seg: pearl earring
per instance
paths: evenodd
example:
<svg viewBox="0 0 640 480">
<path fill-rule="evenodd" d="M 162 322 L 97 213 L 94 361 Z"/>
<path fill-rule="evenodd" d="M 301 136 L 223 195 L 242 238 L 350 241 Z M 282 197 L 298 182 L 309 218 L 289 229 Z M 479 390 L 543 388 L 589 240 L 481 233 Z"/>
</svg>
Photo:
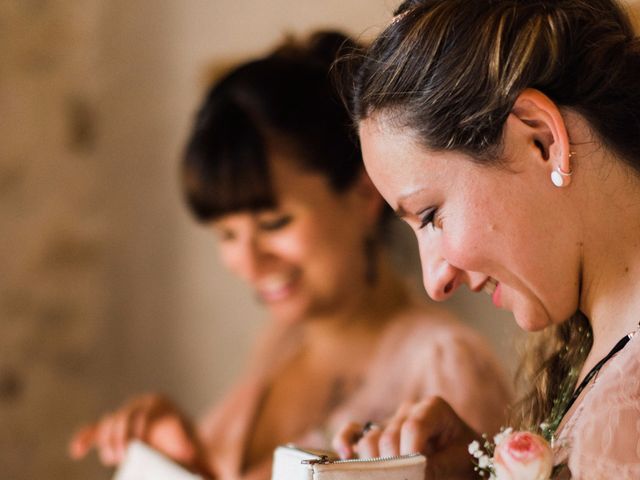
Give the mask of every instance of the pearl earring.
<svg viewBox="0 0 640 480">
<path fill-rule="evenodd" d="M 562 169 L 559 165 L 551 174 L 551 180 L 553 184 L 557 187 L 561 188 L 567 186 L 570 182 L 570 178 L 573 173 L 571 169 L 567 172 L 562 170 Z M 573 157 L 574 152 L 569 152 L 569 160 Z"/>
<path fill-rule="evenodd" d="M 567 172 L 563 171 L 559 166 L 551 174 L 551 181 L 555 186 L 560 188 L 568 185 L 570 176 L 572 175 L 572 171 Z"/>
</svg>

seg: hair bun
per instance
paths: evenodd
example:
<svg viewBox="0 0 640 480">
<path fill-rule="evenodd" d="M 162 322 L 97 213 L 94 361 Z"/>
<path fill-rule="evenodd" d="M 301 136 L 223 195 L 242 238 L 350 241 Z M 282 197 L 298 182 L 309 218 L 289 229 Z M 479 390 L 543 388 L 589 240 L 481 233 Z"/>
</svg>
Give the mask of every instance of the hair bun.
<svg viewBox="0 0 640 480">
<path fill-rule="evenodd" d="M 273 55 L 277 57 L 283 57 L 312 62 L 321 66 L 325 69 L 329 69 L 336 59 L 346 53 L 354 51 L 358 48 L 358 44 L 344 33 L 336 30 L 320 30 L 312 33 L 305 39 L 300 40 L 294 37 L 288 37 L 273 51 Z"/>
<path fill-rule="evenodd" d="M 309 38 L 307 44 L 307 48 L 310 56 L 327 65 L 331 64 L 339 57 L 343 54 L 357 49 L 357 44 L 350 38 L 341 32 L 337 31 L 327 30 L 313 33 Z"/>
</svg>

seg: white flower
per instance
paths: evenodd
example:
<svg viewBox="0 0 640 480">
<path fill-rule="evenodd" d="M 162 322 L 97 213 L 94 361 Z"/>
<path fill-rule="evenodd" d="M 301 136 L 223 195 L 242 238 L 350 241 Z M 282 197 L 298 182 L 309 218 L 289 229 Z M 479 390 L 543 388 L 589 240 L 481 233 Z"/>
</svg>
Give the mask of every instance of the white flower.
<svg viewBox="0 0 640 480">
<path fill-rule="evenodd" d="M 475 440 L 469 444 L 468 448 L 468 452 L 472 455 L 473 455 L 480 449 L 480 445 L 478 441 Z"/>
<path fill-rule="evenodd" d="M 491 462 L 490 458 L 486 455 L 484 455 L 479 458 L 478 466 L 482 469 L 486 469 L 486 468 L 491 466 Z"/>
</svg>

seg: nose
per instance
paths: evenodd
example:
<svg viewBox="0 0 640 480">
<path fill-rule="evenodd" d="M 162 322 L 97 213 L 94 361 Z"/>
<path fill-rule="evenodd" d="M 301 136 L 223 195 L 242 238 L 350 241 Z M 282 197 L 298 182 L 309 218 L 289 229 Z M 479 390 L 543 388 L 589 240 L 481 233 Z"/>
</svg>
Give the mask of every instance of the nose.
<svg viewBox="0 0 640 480">
<path fill-rule="evenodd" d="M 442 301 L 447 299 L 452 296 L 459 286 L 464 282 L 463 278 L 464 272 L 450 264 L 441 256 L 433 245 L 428 246 L 423 242 L 421 242 L 419 247 L 421 262 L 424 288 L 430 297 L 436 301 Z"/>
</svg>

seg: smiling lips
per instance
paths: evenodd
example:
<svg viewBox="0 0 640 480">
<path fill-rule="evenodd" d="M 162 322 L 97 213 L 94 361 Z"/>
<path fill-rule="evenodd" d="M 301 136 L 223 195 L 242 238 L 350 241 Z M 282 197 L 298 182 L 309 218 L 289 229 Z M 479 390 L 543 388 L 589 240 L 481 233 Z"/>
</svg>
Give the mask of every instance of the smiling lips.
<svg viewBox="0 0 640 480">
<path fill-rule="evenodd" d="M 295 273 L 289 274 L 276 274 L 266 277 L 259 282 L 256 289 L 261 300 L 268 303 L 282 300 L 289 296 L 299 275 Z"/>
<path fill-rule="evenodd" d="M 501 307 L 501 285 L 494 279 L 490 277 L 485 283 L 483 287 L 484 292 L 492 297 L 492 301 L 496 307 Z"/>
</svg>

